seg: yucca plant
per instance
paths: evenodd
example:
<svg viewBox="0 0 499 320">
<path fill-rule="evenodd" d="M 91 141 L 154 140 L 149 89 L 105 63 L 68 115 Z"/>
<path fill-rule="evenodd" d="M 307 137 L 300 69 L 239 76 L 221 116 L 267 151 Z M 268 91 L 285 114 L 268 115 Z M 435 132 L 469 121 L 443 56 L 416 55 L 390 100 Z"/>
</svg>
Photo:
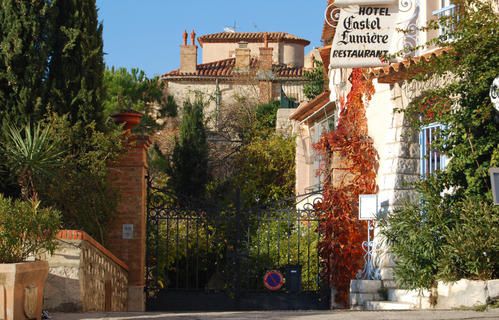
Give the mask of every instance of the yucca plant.
<svg viewBox="0 0 499 320">
<path fill-rule="evenodd" d="M 9 168 L 16 176 L 19 185 L 21 189 L 22 196 L 25 200 L 29 200 L 38 201 L 38 195 L 35 184 L 35 180 L 37 177 L 50 175 L 52 170 L 58 167 L 61 163 L 63 152 L 60 145 L 54 136 L 52 128 L 49 124 L 43 125 L 39 123 L 33 126 L 28 123 L 22 128 L 7 123 L 2 143 L 0 145 L 0 151 L 2 151 L 5 166 Z"/>
</svg>

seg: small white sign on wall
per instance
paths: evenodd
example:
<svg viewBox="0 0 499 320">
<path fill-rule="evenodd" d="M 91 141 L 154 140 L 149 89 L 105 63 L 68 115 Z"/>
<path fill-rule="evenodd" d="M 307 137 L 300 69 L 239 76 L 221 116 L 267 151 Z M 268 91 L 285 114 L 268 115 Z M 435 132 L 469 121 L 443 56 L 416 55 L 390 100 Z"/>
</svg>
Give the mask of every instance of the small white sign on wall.
<svg viewBox="0 0 499 320">
<path fill-rule="evenodd" d="M 376 194 L 365 194 L 363 195 L 359 195 L 359 220 L 375 220 L 378 210 L 379 206 L 378 201 L 378 195 Z"/>
<path fill-rule="evenodd" d="M 126 240 L 130 240 L 133 239 L 134 229 L 134 225 L 132 224 L 123 224 L 122 227 L 122 238 Z"/>
</svg>

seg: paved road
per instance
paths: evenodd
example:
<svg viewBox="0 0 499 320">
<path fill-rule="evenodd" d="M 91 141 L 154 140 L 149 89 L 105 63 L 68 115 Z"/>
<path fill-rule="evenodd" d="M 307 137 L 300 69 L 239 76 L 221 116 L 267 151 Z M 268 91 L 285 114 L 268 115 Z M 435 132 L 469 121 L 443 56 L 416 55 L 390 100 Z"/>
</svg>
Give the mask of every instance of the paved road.
<svg viewBox="0 0 499 320">
<path fill-rule="evenodd" d="M 148 319 L 157 320 L 213 320 L 217 319 L 224 320 L 253 320 L 257 319 L 276 320 L 377 320 L 418 320 L 422 319 L 437 320 L 464 319 L 468 320 L 475 319 L 499 320 L 499 309 L 493 309 L 485 312 L 465 311 L 364 311 L 295 311 L 285 312 L 281 311 L 275 312 L 230 312 L 196 313 L 100 313 L 70 314 L 59 313 L 51 314 L 53 320 L 96 320 L 100 319 L 115 320 L 131 320 L 135 319 L 144 320 Z"/>
</svg>

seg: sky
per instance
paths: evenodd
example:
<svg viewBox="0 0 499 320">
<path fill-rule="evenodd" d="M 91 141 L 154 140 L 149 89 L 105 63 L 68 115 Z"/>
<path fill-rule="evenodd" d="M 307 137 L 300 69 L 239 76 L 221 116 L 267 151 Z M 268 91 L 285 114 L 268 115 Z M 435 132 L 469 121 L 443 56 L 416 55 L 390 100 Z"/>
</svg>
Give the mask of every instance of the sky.
<svg viewBox="0 0 499 320">
<path fill-rule="evenodd" d="M 144 70 L 149 77 L 162 74 L 178 68 L 180 47 L 183 31 L 195 29 L 198 36 L 211 33 L 222 32 L 224 27 L 236 25 L 236 30 L 242 32 L 287 32 L 309 40 L 311 44 L 305 48 L 306 52 L 321 45 L 320 41 L 326 4 L 326 0 L 97 0 L 99 19 L 103 24 L 103 30 L 105 61 L 107 66 L 124 67 L 129 68 L 136 67 Z"/>
</svg>

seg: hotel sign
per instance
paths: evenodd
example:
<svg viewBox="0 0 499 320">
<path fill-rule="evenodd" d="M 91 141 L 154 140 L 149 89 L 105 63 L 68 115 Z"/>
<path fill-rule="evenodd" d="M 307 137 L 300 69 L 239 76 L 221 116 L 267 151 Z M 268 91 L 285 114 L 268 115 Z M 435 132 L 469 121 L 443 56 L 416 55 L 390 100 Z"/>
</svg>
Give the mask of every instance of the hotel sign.
<svg viewBox="0 0 499 320">
<path fill-rule="evenodd" d="M 388 64 L 387 56 L 398 52 L 407 46 L 414 46 L 417 32 L 416 24 L 419 8 L 416 0 L 336 0 L 326 11 L 326 22 L 335 27 L 335 32 L 331 50 L 330 68 L 380 67 Z M 407 33 L 398 32 L 398 30 L 412 30 Z"/>
<path fill-rule="evenodd" d="M 339 4 L 348 3 L 365 4 L 369 3 L 369 5 L 350 5 L 339 9 L 339 16 L 336 14 L 337 19 L 336 30 L 332 46 L 330 68 L 373 67 L 382 66 L 388 64 L 384 57 L 392 53 L 393 43 L 396 33 L 398 9 L 398 5 L 389 0 L 364 0 L 349 1 L 343 0 Z M 335 6 L 339 5 L 336 1 Z"/>
</svg>

